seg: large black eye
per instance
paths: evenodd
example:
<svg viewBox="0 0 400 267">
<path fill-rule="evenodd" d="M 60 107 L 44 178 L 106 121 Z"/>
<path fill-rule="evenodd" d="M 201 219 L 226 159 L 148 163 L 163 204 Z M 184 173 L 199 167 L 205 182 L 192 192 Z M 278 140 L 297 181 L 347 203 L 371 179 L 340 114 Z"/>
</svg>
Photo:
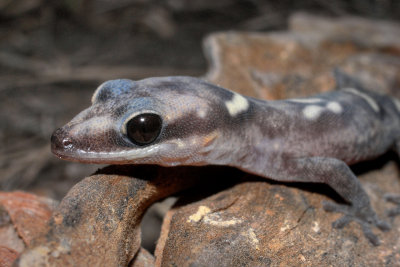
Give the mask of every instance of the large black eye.
<svg viewBox="0 0 400 267">
<path fill-rule="evenodd" d="M 162 121 L 160 117 L 156 114 L 150 113 L 145 113 L 136 116 L 129 121 L 126 126 L 127 128 L 127 135 L 131 141 L 138 145 L 144 145 L 148 144 L 152 142 L 159 136 L 161 129 L 162 125 Z"/>
</svg>

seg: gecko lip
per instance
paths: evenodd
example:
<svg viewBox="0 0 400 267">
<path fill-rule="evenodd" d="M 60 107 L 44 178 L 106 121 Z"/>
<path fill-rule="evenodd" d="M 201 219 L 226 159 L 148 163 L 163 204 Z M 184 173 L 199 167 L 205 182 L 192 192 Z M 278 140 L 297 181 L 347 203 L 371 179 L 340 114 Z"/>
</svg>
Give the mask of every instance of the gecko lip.
<svg viewBox="0 0 400 267">
<path fill-rule="evenodd" d="M 135 159 L 139 160 L 145 158 L 150 154 L 160 149 L 161 148 L 157 145 L 150 148 L 148 147 L 143 150 L 137 150 L 132 153 L 130 150 L 120 151 L 98 151 L 81 149 L 79 143 L 72 137 L 70 135 L 69 128 L 63 127 L 54 131 L 51 137 L 51 150 L 53 154 L 60 158 L 64 160 L 79 162 L 83 163 L 106 164 L 126 164 L 131 163 L 132 160 Z"/>
</svg>

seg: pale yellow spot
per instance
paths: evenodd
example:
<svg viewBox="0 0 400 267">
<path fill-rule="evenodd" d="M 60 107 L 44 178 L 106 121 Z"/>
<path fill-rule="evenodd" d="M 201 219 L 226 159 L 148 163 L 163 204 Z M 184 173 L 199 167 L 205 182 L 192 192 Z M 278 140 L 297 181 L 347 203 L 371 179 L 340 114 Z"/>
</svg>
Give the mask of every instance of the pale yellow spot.
<svg viewBox="0 0 400 267">
<path fill-rule="evenodd" d="M 259 250 L 259 244 L 260 242 L 257 237 L 253 229 L 251 228 L 249 228 L 248 231 L 244 232 L 243 232 L 240 234 L 248 238 L 249 239 L 251 244 L 258 250 Z"/>
<path fill-rule="evenodd" d="M 191 215 L 187 221 L 188 222 L 199 222 L 203 217 L 211 212 L 211 209 L 205 206 L 200 206 L 195 214 Z"/>
<path fill-rule="evenodd" d="M 362 98 L 377 112 L 380 110 L 378 105 L 375 100 L 368 95 L 357 90 L 353 88 L 346 88 L 342 90 L 353 94 L 358 96 Z"/>
<path fill-rule="evenodd" d="M 326 108 L 333 112 L 333 113 L 340 114 L 343 110 L 342 106 L 337 102 L 336 101 L 332 101 L 327 104 Z"/>
<path fill-rule="evenodd" d="M 242 223 L 242 220 L 234 218 L 235 219 L 226 220 L 222 220 L 218 214 L 211 214 L 209 215 L 205 215 L 203 221 L 205 222 L 203 223 L 209 224 L 214 226 L 223 227 L 227 227 L 238 224 Z"/>
<path fill-rule="evenodd" d="M 205 206 L 200 206 L 195 214 L 191 215 L 187 221 L 188 222 L 198 222 L 202 220 L 205 224 L 207 224 L 219 227 L 227 227 L 238 224 L 242 223 L 242 220 L 234 218 L 229 220 L 223 220 L 221 219 L 219 214 L 218 213 L 210 214 L 212 212 L 211 209 Z"/>
<path fill-rule="evenodd" d="M 314 222 L 313 225 L 312 229 L 313 231 L 318 233 L 320 231 L 320 227 L 318 222 Z"/>
<path fill-rule="evenodd" d="M 230 115 L 233 116 L 239 114 L 239 113 L 247 110 L 249 106 L 248 100 L 244 97 L 236 93 L 234 93 L 233 96 L 233 98 L 225 103 L 226 106 Z"/>
<path fill-rule="evenodd" d="M 304 108 L 303 111 L 302 110 L 304 116 L 308 119 L 313 120 L 318 118 L 321 114 L 324 109 L 323 107 L 315 105 L 309 105 Z"/>
</svg>

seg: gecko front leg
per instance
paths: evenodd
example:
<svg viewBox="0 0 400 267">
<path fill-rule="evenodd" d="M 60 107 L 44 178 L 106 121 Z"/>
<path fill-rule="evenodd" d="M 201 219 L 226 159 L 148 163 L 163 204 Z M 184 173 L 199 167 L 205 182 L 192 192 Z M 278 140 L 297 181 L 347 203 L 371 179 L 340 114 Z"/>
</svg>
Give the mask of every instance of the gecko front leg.
<svg viewBox="0 0 400 267">
<path fill-rule="evenodd" d="M 357 222 L 362 228 L 364 234 L 372 244 L 379 245 L 379 238 L 372 232 L 371 227 L 375 226 L 383 231 L 389 230 L 390 226 L 385 222 L 380 220 L 372 208 L 368 196 L 357 178 L 345 162 L 334 158 L 316 157 L 309 158 L 290 158 L 284 161 L 285 162 L 279 170 L 273 171 L 271 178 L 281 181 L 310 182 L 327 184 L 337 192 L 348 204 L 339 204 L 327 201 L 323 203 L 324 209 L 329 212 L 340 212 L 344 215 L 331 225 L 335 228 L 342 228 L 352 221 Z"/>
</svg>

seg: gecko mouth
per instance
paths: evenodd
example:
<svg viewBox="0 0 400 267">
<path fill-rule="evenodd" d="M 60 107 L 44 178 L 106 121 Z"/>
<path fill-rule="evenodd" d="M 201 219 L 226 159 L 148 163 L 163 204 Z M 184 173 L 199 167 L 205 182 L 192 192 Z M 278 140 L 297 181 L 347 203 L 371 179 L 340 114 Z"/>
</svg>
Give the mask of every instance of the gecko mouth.
<svg viewBox="0 0 400 267">
<path fill-rule="evenodd" d="M 58 128 L 51 136 L 51 152 L 61 159 L 75 162 L 99 164 L 134 164 L 138 163 L 145 164 L 150 164 L 155 163 L 150 159 L 162 149 L 166 148 L 161 145 L 153 145 L 141 148 L 130 149 L 114 151 L 98 151 L 90 150 L 90 147 L 86 149 L 82 149 L 82 144 L 78 143 L 72 138 L 70 136 L 68 129 Z"/>
</svg>

